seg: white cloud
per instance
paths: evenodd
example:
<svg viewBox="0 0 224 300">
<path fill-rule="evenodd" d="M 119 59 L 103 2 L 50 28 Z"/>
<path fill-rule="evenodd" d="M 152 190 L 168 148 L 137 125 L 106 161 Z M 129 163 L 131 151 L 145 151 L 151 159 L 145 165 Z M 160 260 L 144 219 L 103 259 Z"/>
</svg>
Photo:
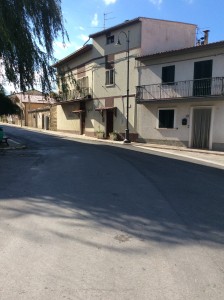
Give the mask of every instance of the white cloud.
<svg viewBox="0 0 224 300">
<path fill-rule="evenodd" d="M 79 26 L 79 30 L 80 30 L 84 31 L 85 29 L 81 26 Z"/>
<path fill-rule="evenodd" d="M 106 5 L 115 4 L 117 1 L 118 0 L 103 0 Z"/>
<path fill-rule="evenodd" d="M 98 15 L 99 14 L 95 13 L 93 19 L 91 23 L 91 25 L 97 27 L 99 22 L 98 19 Z"/>
<path fill-rule="evenodd" d="M 60 42 L 56 41 L 55 43 L 54 41 L 54 55 L 58 60 L 62 59 L 68 55 L 69 55 L 80 48 L 83 47 L 83 43 L 80 43 L 80 44 L 74 41 L 70 42 L 71 43 L 64 44 Z"/>
<path fill-rule="evenodd" d="M 82 34 L 81 34 L 77 37 L 80 39 L 85 42 L 90 38 L 86 35 Z"/>
<path fill-rule="evenodd" d="M 159 8 L 160 8 L 160 7 L 163 2 L 163 0 L 149 0 L 152 4 Z"/>
</svg>

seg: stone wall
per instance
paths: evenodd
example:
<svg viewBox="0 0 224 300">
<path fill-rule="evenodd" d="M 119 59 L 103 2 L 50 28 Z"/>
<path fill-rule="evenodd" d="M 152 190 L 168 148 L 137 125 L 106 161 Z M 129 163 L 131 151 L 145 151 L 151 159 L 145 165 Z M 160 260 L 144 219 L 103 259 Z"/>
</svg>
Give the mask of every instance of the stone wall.
<svg viewBox="0 0 224 300">
<path fill-rule="evenodd" d="M 57 131 L 57 105 L 53 105 L 50 109 L 50 125 L 49 129 L 55 131 Z"/>
</svg>

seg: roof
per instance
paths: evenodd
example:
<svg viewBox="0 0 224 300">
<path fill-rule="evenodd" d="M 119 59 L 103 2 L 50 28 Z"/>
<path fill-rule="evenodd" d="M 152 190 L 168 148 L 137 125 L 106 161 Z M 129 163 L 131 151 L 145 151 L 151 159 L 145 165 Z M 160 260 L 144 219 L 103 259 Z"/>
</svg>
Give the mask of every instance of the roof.
<svg viewBox="0 0 224 300">
<path fill-rule="evenodd" d="M 84 46 L 71 54 L 60 60 L 51 66 L 54 67 L 59 67 L 59 66 L 64 64 L 64 63 L 68 62 L 73 59 L 80 55 L 85 53 L 92 49 L 92 44 L 88 44 Z"/>
<path fill-rule="evenodd" d="M 186 23 L 182 22 L 174 21 L 160 19 L 150 18 L 142 17 L 138 17 L 133 19 L 124 21 L 124 22 L 109 28 L 103 30 L 89 35 L 90 38 L 94 38 L 104 34 L 110 33 L 108 32 L 115 30 L 120 29 L 127 26 L 140 22 L 144 19 L 149 20 L 162 21 L 167 22 L 178 23 L 192 25 L 197 26 L 194 24 Z"/>
<path fill-rule="evenodd" d="M 125 22 L 121 23 L 109 28 L 103 30 L 92 34 L 88 36 L 91 38 L 94 38 L 107 33 L 114 30 L 122 28 L 128 25 L 131 25 L 137 23 L 141 21 L 140 19 L 142 18 L 139 17 L 131 20 L 126 20 Z"/>
<path fill-rule="evenodd" d="M 33 94 L 19 93 L 15 93 L 9 96 L 10 100 L 11 99 L 17 100 L 17 102 L 26 103 L 38 103 L 42 104 L 49 103 L 53 103 L 56 101 L 52 98 L 48 97 L 46 97 L 42 94 Z"/>
<path fill-rule="evenodd" d="M 141 60 L 152 59 L 160 58 L 164 57 L 168 57 L 176 55 L 180 55 L 184 54 L 195 53 L 205 50 L 217 49 L 218 48 L 224 47 L 224 41 L 217 41 L 219 42 L 210 43 L 205 45 L 201 45 L 174 50 L 167 51 L 150 54 L 148 54 L 136 57 L 135 59 L 141 61 Z"/>
<path fill-rule="evenodd" d="M 43 107 L 30 110 L 28 110 L 28 113 L 40 112 L 45 111 L 49 111 L 50 110 L 50 106 L 47 106 Z"/>
<path fill-rule="evenodd" d="M 14 94 L 9 95 L 9 97 L 15 95 L 23 94 L 28 95 L 39 95 L 43 96 L 44 94 L 44 93 L 36 89 L 31 89 L 29 90 L 28 90 L 24 92 L 23 91 L 17 92 L 12 93 Z"/>
</svg>

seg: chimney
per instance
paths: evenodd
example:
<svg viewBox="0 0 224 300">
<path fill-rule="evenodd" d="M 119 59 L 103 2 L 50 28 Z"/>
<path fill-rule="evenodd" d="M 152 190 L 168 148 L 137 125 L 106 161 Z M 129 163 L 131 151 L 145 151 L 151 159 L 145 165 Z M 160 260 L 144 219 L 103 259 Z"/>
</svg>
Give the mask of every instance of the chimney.
<svg viewBox="0 0 224 300">
<path fill-rule="evenodd" d="M 209 30 L 205 30 L 203 31 L 204 33 L 204 45 L 207 45 L 208 44 Z"/>
</svg>

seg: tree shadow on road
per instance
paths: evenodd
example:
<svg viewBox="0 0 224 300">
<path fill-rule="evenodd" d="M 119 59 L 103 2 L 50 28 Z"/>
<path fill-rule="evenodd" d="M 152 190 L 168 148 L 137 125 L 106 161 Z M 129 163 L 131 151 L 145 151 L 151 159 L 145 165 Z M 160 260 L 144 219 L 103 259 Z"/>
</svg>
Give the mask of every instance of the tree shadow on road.
<svg viewBox="0 0 224 300">
<path fill-rule="evenodd" d="M 53 228 L 46 228 L 50 234 L 73 240 L 90 246 L 111 247 L 107 245 L 98 245 L 96 241 L 76 236 L 76 230 L 85 230 L 90 226 L 92 231 L 102 235 L 107 231 L 114 232 L 114 236 L 120 243 L 134 238 L 140 241 L 147 241 L 173 246 L 198 243 L 204 243 L 212 247 L 222 247 L 224 243 L 224 172 L 220 170 L 185 162 L 126 149 L 104 145 L 91 145 L 69 141 L 65 141 L 64 147 L 54 151 L 20 152 L 16 155 L 9 155 L 10 163 L 4 155 L 3 167 L 8 165 L 8 173 L 0 176 L 3 187 L 0 194 L 0 208 L 2 216 L 2 222 L 28 217 L 49 218 L 55 223 L 61 224 L 70 229 L 68 234 L 59 232 Z"/>
</svg>

